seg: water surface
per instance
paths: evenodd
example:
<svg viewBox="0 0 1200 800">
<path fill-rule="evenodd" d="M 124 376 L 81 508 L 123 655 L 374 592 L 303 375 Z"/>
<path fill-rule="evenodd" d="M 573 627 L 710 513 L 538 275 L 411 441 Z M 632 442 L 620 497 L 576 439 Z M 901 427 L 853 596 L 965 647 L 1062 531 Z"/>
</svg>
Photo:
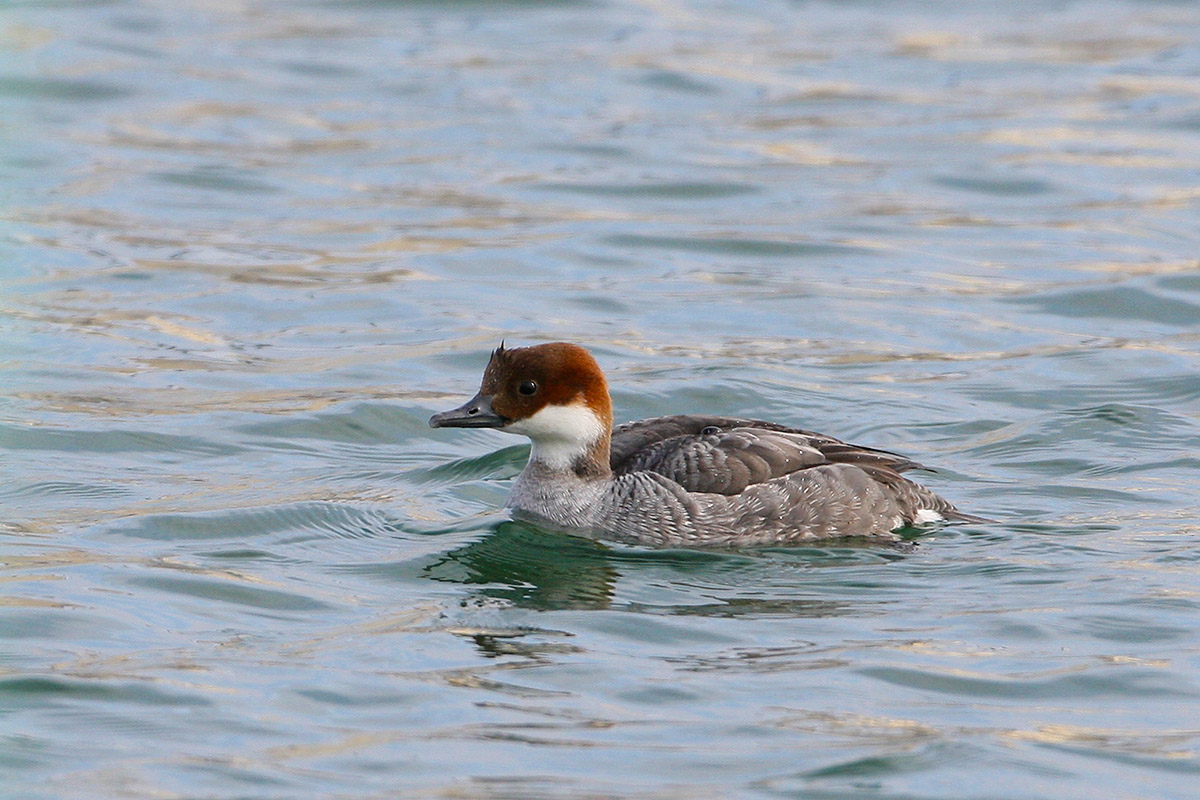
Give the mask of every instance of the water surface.
<svg viewBox="0 0 1200 800">
<path fill-rule="evenodd" d="M 0 464 L 0 781 L 11 798 L 133 797 L 810 798 L 1191 798 L 1200 775 L 1200 505 L 1200 11 L 1170 3 L 781 2 L 58 2 L 11 3 L 0 21 Z M 496 431 L 430 431 L 426 418 L 472 394 L 488 352 L 503 338 L 515 345 L 566 339 L 589 345 L 609 374 L 619 420 L 687 410 L 772 418 L 901 452 L 939 468 L 922 479 L 965 509 L 999 521 L 924 532 L 914 552 L 836 546 L 725 552 L 654 551 L 572 539 L 508 520 L 501 506 L 527 449 Z"/>
</svg>

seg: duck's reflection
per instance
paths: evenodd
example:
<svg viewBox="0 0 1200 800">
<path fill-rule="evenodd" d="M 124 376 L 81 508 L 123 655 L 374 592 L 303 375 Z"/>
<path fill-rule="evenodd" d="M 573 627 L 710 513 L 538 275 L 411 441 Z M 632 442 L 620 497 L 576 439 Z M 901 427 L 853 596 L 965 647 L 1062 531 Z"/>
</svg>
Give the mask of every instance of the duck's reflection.
<svg viewBox="0 0 1200 800">
<path fill-rule="evenodd" d="M 519 606 L 541 610 L 560 609 L 601 608 L 609 606 L 619 574 L 609 556 L 609 547 L 597 541 L 543 530 L 523 521 L 505 521 L 497 525 L 493 533 L 482 539 L 443 554 L 423 571 L 434 580 L 481 586 L 478 595 L 507 601 Z"/>
<path fill-rule="evenodd" d="M 861 597 L 854 602 L 831 598 L 829 589 L 849 580 L 856 581 L 858 569 L 877 570 L 880 562 L 903 559 L 907 553 L 893 548 L 843 543 L 834 548 L 775 548 L 746 551 L 686 550 L 653 550 L 623 547 L 541 528 L 529 522 L 508 520 L 497 524 L 490 535 L 440 555 L 422 570 L 429 579 L 473 586 L 475 598 L 501 601 L 536 610 L 600 609 L 614 606 L 618 581 L 625 580 L 632 595 L 619 605 L 626 610 L 653 614 L 754 617 L 821 617 L 863 612 L 874 603 Z"/>
</svg>

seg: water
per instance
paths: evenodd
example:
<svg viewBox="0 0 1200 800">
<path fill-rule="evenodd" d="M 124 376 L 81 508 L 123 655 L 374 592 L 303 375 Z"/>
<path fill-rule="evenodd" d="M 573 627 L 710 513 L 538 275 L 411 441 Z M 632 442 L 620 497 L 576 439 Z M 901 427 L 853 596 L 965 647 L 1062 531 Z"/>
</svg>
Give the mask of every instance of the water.
<svg viewBox="0 0 1200 800">
<path fill-rule="evenodd" d="M 1200 480 L 1200 13 L 1187 3 L 717 2 L 28 2 L 9 3 L 0 22 L 0 274 L 3 280 L 0 524 L 0 795 L 25 798 L 1193 798 L 1200 773 L 1200 597 L 1196 486 Z M 822 547 L 731 552 L 651 551 L 571 539 L 508 521 L 500 507 L 527 451 L 521 441 L 493 431 L 430 431 L 425 419 L 471 394 L 488 352 L 502 338 L 515 345 L 566 338 L 590 346 L 611 376 L 618 420 L 689 410 L 765 417 L 900 451 L 940 469 L 923 480 L 967 510 L 999 521 L 928 532 L 914 552 Z"/>
</svg>

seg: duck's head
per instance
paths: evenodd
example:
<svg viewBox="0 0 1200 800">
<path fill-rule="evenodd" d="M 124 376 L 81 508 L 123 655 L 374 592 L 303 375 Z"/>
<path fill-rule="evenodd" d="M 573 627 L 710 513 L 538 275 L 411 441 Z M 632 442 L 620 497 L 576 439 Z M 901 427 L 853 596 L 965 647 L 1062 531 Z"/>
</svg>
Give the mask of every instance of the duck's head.
<svg viewBox="0 0 1200 800">
<path fill-rule="evenodd" d="M 531 458 L 554 466 L 569 465 L 588 453 L 598 456 L 597 447 L 602 442 L 605 462 L 612 423 L 611 399 L 603 372 L 589 352 L 576 344 L 558 342 L 506 350 L 503 344 L 493 352 L 484 373 L 479 392 L 460 407 L 431 416 L 431 427 L 488 427 L 528 436 L 535 443 Z"/>
</svg>

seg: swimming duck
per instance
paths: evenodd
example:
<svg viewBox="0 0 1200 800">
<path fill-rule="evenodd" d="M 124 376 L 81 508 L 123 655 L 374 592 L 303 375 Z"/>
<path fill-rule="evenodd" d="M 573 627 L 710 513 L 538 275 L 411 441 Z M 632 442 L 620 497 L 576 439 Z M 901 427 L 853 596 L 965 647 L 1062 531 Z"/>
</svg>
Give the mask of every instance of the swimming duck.
<svg viewBox="0 0 1200 800">
<path fill-rule="evenodd" d="M 431 427 L 493 428 L 526 436 L 533 442 L 528 463 L 514 484 L 507 504 L 514 516 L 600 538 L 662 547 L 779 545 L 852 538 L 898 543 L 896 530 L 945 520 L 979 521 L 900 473 L 922 466 L 902 456 L 775 423 L 734 417 L 683 414 L 646 419 L 613 427 L 612 406 L 606 378 L 591 353 L 576 344 L 557 342 L 513 349 L 497 348 L 486 365 L 479 392 L 462 406 L 431 416 Z"/>
</svg>

